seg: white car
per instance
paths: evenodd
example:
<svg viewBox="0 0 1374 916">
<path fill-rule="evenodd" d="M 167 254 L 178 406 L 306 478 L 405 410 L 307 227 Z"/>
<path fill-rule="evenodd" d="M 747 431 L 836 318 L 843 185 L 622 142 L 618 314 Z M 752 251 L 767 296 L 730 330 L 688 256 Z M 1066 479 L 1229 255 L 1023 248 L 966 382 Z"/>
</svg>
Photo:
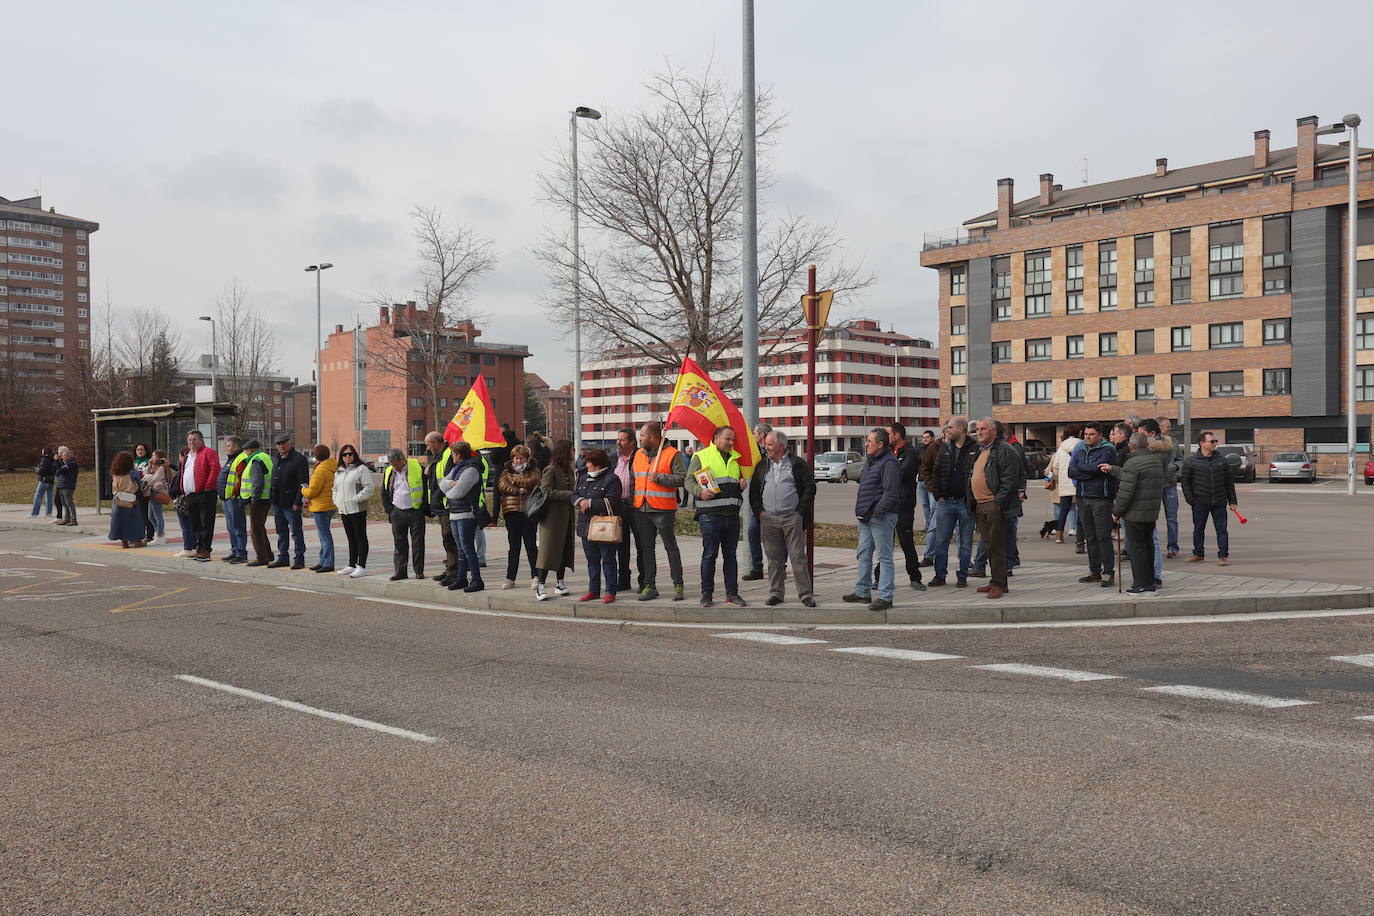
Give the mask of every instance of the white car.
<svg viewBox="0 0 1374 916">
<path fill-rule="evenodd" d="M 822 454 L 816 458 L 814 466 L 814 476 L 818 482 L 829 481 L 836 482 L 859 481 L 863 466 L 863 459 L 857 452 L 843 452 L 835 451 Z"/>
</svg>

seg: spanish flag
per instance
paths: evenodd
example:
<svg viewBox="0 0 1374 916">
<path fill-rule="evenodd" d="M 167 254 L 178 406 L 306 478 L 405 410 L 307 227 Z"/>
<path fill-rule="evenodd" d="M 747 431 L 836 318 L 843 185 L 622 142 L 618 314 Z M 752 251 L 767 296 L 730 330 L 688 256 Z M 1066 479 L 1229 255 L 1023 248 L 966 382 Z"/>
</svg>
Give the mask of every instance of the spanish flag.
<svg viewBox="0 0 1374 916">
<path fill-rule="evenodd" d="M 505 445 L 483 376 L 478 375 L 444 432 L 444 438 L 450 445 L 461 440 L 468 442 L 475 451 L 485 448 L 498 447 Z"/>
<path fill-rule="evenodd" d="M 703 442 L 710 444 L 715 428 L 728 425 L 735 430 L 735 450 L 740 454 L 739 463 L 743 477 L 748 480 L 761 460 L 761 455 L 748 424 L 740 410 L 690 357 L 684 357 L 665 422 L 668 427 L 678 426 L 687 430 Z"/>
</svg>

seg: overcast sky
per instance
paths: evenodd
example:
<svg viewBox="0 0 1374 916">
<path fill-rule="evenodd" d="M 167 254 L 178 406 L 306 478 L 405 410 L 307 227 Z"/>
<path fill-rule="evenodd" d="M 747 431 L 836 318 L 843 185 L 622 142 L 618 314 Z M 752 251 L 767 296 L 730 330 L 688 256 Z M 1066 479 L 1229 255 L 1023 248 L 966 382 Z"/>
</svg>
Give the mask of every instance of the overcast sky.
<svg viewBox="0 0 1374 916">
<path fill-rule="evenodd" d="M 571 379 L 571 353 L 562 331 L 545 323 L 538 302 L 547 282 L 528 252 L 544 230 L 565 228 L 568 216 L 537 204 L 535 175 L 567 139 L 567 110 L 587 104 L 612 117 L 645 101 L 644 81 L 668 62 L 699 72 L 710 63 L 736 86 L 741 72 L 739 0 L 367 4 L 355 2 L 78 2 L 25 5 L 7 13 L 5 124 L 0 147 L 0 197 L 22 198 L 42 186 L 45 205 L 102 223 L 92 242 L 92 300 L 99 303 L 108 287 L 116 309 L 150 305 L 174 313 L 194 351 L 209 351 L 204 315 L 225 283 L 236 275 L 280 328 L 285 372 L 306 379 L 311 373 L 315 285 L 303 265 L 325 260 L 324 324 L 349 323 L 378 291 L 412 299 L 417 282 L 408 211 L 430 204 L 494 240 L 500 264 L 480 285 L 479 306 L 491 315 L 484 338 L 530 345 L 530 367 L 556 386 Z M 1066 185 L 1093 182 L 1149 173 L 1160 155 L 1179 166 L 1249 154 L 1254 129 L 1270 128 L 1275 149 L 1293 145 L 1296 118 L 1362 112 L 1374 136 L 1374 82 L 1366 54 L 1343 52 L 1342 35 L 1368 43 L 1374 3 L 1337 1 L 1301 14 L 1291 2 L 995 3 L 757 1 L 757 69 L 791 120 L 775 152 L 776 185 L 764 205 L 835 222 L 851 256 L 877 271 L 880 280 L 859 302 L 835 303 L 839 317 L 871 316 L 904 332 L 935 337 L 935 274 L 918 266 L 922 238 L 996 206 L 995 179 L 1012 176 L 1024 198 L 1046 170 Z"/>
</svg>

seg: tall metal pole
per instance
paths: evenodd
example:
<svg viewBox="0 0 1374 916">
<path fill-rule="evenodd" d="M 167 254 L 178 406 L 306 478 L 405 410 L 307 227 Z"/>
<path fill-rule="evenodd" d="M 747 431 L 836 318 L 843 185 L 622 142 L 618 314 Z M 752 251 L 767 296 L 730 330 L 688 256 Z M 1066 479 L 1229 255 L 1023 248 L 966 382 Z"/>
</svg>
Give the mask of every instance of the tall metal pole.
<svg viewBox="0 0 1374 916">
<path fill-rule="evenodd" d="M 816 286 L 816 266 L 812 263 L 807 270 L 807 291 L 804 310 L 807 342 L 807 397 L 806 432 L 807 462 L 814 472 L 816 456 L 816 376 L 818 321 L 818 300 Z M 807 530 L 807 545 L 808 571 L 814 574 L 814 522 Z"/>
<path fill-rule="evenodd" d="M 754 0 L 743 0 L 743 51 L 742 102 L 743 136 L 742 140 L 743 212 L 742 290 L 743 296 L 742 337 L 743 413 L 751 428 L 759 420 L 759 380 L 757 212 L 756 123 L 756 95 L 754 45 Z"/>
<path fill-rule="evenodd" d="M 1358 114 L 1348 114 L 1342 120 L 1350 130 L 1348 175 L 1349 199 L 1346 260 L 1347 274 L 1346 392 L 1347 414 L 1347 493 L 1353 497 L 1356 492 L 1357 415 L 1356 388 L 1356 309 L 1358 210 L 1358 129 L 1361 119 Z"/>
<path fill-rule="evenodd" d="M 574 327 L 573 331 L 574 367 L 572 418 L 574 455 L 579 454 L 582 441 L 581 386 L 582 378 L 580 291 L 579 198 L 578 158 L 577 151 L 577 116 L 575 111 L 569 115 L 569 126 L 571 146 L 572 186 L 571 202 L 572 208 L 572 244 Z"/>
<path fill-rule="evenodd" d="M 217 432 L 217 424 L 215 416 L 215 404 L 217 397 L 217 334 L 214 320 L 212 316 L 209 320 L 212 332 L 212 355 L 211 378 L 210 418 L 211 434 L 211 444 L 214 449 L 218 449 Z"/>
<path fill-rule="evenodd" d="M 894 423 L 900 423 L 900 392 L 899 388 L 900 384 L 899 378 L 900 368 L 900 342 L 893 340 L 894 354 Z"/>
<path fill-rule="evenodd" d="M 321 415 L 320 406 L 322 399 L 321 355 L 321 342 L 322 338 L 321 327 L 321 280 L 322 270 L 316 270 L 317 288 L 315 370 L 316 390 L 314 400 L 314 420 L 315 434 L 314 441 L 318 443 L 323 441 L 320 419 Z"/>
</svg>

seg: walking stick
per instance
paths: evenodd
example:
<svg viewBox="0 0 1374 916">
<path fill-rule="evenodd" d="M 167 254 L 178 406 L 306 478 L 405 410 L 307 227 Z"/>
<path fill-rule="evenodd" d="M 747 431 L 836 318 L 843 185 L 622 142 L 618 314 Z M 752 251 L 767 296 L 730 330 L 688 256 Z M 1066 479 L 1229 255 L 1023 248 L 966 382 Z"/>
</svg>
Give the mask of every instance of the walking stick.
<svg viewBox="0 0 1374 916">
<path fill-rule="evenodd" d="M 1116 577 L 1118 589 L 1118 594 L 1122 593 L 1123 588 L 1122 583 L 1122 530 L 1119 524 L 1115 529 L 1116 539 Z"/>
</svg>

